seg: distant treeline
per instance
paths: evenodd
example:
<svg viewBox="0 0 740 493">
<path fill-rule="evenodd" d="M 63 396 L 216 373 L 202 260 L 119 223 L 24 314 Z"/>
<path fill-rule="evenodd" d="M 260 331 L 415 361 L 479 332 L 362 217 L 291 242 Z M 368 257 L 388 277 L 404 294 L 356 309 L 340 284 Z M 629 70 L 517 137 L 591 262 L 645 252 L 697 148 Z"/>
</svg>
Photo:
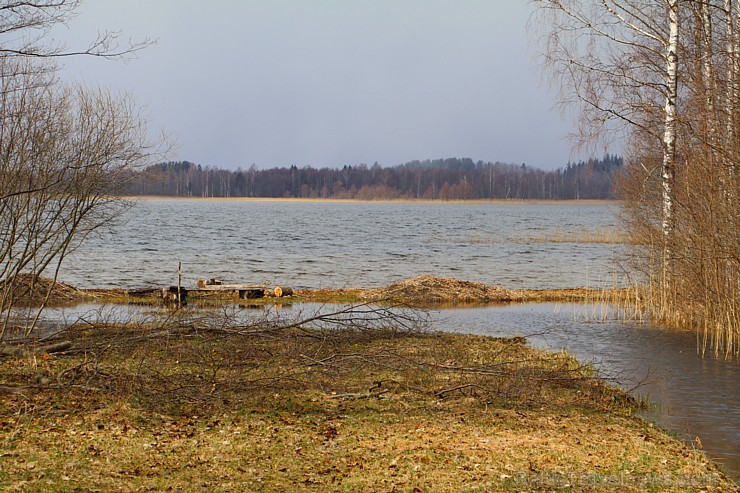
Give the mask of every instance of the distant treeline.
<svg viewBox="0 0 740 493">
<path fill-rule="evenodd" d="M 371 200 L 394 199 L 464 200 L 487 199 L 612 199 L 612 180 L 622 167 L 623 158 L 606 154 L 603 158 L 567 164 L 564 168 L 551 171 L 515 164 L 474 162 L 468 158 L 453 158 L 410 162 L 392 167 L 382 167 L 376 163 L 371 166 L 363 164 L 341 168 L 287 167 L 258 169 L 253 165 L 250 169 L 225 170 L 184 161 L 162 163 L 151 166 L 132 177 L 127 192 L 133 195 L 152 195 L 196 197 L 326 198 Z"/>
</svg>

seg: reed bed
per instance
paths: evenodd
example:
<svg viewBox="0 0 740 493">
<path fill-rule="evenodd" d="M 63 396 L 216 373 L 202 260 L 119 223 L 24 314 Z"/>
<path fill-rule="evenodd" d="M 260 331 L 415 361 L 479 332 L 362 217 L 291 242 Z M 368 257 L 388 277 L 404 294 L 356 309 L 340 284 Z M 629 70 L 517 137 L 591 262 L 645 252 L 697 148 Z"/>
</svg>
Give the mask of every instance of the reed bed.
<svg viewBox="0 0 740 493">
<path fill-rule="evenodd" d="M 471 244 L 491 244 L 514 243 L 526 244 L 533 243 L 567 243 L 590 244 L 624 244 L 628 243 L 628 238 L 622 230 L 613 228 L 583 228 L 585 229 L 562 230 L 552 230 L 531 232 L 510 236 L 502 236 L 475 234 L 471 236 L 448 239 L 445 240 Z"/>
<path fill-rule="evenodd" d="M 518 238 L 514 238 L 513 241 L 524 243 L 570 243 L 593 244 L 625 244 L 625 236 L 622 231 L 610 228 L 606 229 L 600 229 L 590 229 L 566 231 L 551 231 L 531 234 Z"/>
</svg>

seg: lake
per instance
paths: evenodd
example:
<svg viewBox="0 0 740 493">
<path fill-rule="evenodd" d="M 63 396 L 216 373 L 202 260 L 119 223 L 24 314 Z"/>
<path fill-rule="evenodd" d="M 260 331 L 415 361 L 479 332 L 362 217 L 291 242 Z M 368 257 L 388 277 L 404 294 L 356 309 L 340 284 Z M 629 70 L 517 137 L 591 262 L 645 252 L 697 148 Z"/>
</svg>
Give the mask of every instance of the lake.
<svg viewBox="0 0 740 493">
<path fill-rule="evenodd" d="M 253 283 L 267 281 L 276 285 L 317 288 L 376 287 L 425 274 L 476 281 L 512 288 L 545 288 L 612 285 L 623 280 L 612 260 L 621 247 L 615 244 L 562 242 L 567 236 L 579 237 L 589 232 L 616 228 L 615 206 L 605 205 L 395 203 L 184 200 L 146 200 L 137 203 L 119 225 L 90 238 L 82 250 L 73 255 L 61 273 L 61 279 L 79 287 L 130 288 L 176 284 L 178 261 L 182 261 L 184 285 L 193 285 L 197 279 L 218 277 L 227 281 Z M 557 236 L 558 242 L 542 241 Z"/>
<path fill-rule="evenodd" d="M 616 204 L 480 204 L 340 202 L 145 200 L 137 203 L 120 223 L 90 239 L 64 268 L 59 279 L 80 287 L 112 287 L 135 288 L 176 283 L 178 262 L 182 261 L 184 286 L 193 285 L 198 278 L 218 277 L 230 282 L 269 282 L 275 285 L 315 288 L 376 287 L 425 274 L 476 281 L 512 288 L 540 288 L 618 286 L 626 282 L 618 263 L 623 247 L 617 243 L 579 242 L 593 233 L 616 229 Z M 610 317 L 603 318 L 599 308 L 576 305 L 533 304 L 434 311 L 435 329 L 498 336 L 525 335 L 534 346 L 557 350 L 566 349 L 584 361 L 593 361 L 603 372 L 637 394 L 647 396 L 653 406 L 647 417 L 692 443 L 698 435 L 707 451 L 722 462 L 733 477 L 740 479 L 740 394 L 736 387 L 740 370 L 737 362 L 697 356 L 695 335 L 636 323 L 623 323 Z"/>
</svg>

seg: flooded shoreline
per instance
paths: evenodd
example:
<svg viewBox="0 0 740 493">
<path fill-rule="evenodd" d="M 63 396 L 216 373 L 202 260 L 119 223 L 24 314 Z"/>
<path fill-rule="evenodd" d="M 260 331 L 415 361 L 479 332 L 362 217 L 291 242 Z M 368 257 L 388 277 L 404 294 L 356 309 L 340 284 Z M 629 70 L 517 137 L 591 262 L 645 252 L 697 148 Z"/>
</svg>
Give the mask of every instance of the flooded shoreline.
<svg viewBox="0 0 740 493">
<path fill-rule="evenodd" d="M 740 441 L 740 398 L 735 391 L 735 383 L 740 376 L 740 362 L 697 356 L 694 333 L 671 331 L 645 323 L 623 321 L 603 304 L 538 302 L 534 303 L 516 303 L 440 308 L 425 311 L 429 316 L 428 324 L 431 329 L 445 332 L 502 337 L 523 337 L 534 347 L 554 352 L 565 351 L 594 366 L 604 378 L 628 390 L 638 399 L 645 399 L 649 406 L 642 416 L 668 430 L 692 446 L 700 446 L 721 464 L 733 478 L 740 479 L 740 453 L 735 447 Z M 105 305 L 87 302 L 72 309 L 55 309 L 45 315 L 46 335 L 73 323 L 128 323 L 147 325 L 171 313 L 167 308 L 148 305 Z M 232 303 L 202 304 L 196 303 L 187 309 L 197 317 L 217 316 L 236 324 L 249 325 L 254 321 L 277 316 L 285 320 L 307 318 L 323 310 L 331 310 L 337 304 L 298 302 L 287 298 L 276 304 Z M 49 324 L 55 318 L 57 323 Z"/>
</svg>

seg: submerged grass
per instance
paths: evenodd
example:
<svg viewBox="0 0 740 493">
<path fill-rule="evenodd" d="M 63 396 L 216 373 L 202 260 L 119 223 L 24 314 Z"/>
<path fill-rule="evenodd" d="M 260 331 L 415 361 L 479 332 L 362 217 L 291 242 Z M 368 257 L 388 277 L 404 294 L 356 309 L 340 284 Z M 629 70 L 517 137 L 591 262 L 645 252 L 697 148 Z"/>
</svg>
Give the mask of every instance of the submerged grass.
<svg viewBox="0 0 740 493">
<path fill-rule="evenodd" d="M 75 345 L 71 351 L 57 355 L 25 353 L 0 363 L 0 490 L 11 491 L 392 491 L 425 492 L 567 490 L 590 491 L 739 491 L 702 453 L 690 449 L 633 415 L 638 403 L 596 377 L 593 370 L 562 353 L 550 354 L 527 347 L 524 340 L 390 330 L 342 331 L 289 328 L 206 326 L 182 318 L 164 326 L 142 328 L 114 325 L 78 328 L 68 335 Z"/>
<path fill-rule="evenodd" d="M 584 228 L 564 230 L 560 229 L 546 230 L 541 230 L 510 236 L 503 236 L 491 234 L 486 235 L 480 234 L 450 238 L 445 238 L 445 241 L 451 241 L 474 244 L 492 244 L 515 243 L 527 244 L 556 243 L 597 244 L 626 244 L 628 240 L 624 232 L 614 228 Z"/>
<path fill-rule="evenodd" d="M 515 242 L 530 243 L 569 243 L 592 244 L 596 243 L 611 244 L 622 244 L 626 243 L 626 235 L 620 230 L 613 228 L 589 228 L 567 231 L 555 230 L 532 234 L 514 239 Z"/>
</svg>

